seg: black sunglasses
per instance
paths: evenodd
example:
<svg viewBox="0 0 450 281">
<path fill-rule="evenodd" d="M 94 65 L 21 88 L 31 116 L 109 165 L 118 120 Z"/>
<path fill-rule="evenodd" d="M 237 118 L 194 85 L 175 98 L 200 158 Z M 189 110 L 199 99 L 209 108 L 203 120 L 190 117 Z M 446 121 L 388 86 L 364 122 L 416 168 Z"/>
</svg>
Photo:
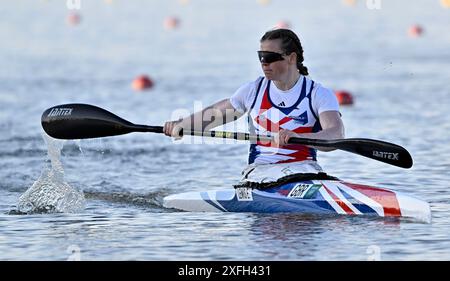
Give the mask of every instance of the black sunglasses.
<svg viewBox="0 0 450 281">
<path fill-rule="evenodd" d="M 267 51 L 258 51 L 258 53 L 259 61 L 262 63 L 269 63 L 269 64 L 273 62 L 284 60 L 283 56 L 284 55 L 279 53 Z"/>
</svg>

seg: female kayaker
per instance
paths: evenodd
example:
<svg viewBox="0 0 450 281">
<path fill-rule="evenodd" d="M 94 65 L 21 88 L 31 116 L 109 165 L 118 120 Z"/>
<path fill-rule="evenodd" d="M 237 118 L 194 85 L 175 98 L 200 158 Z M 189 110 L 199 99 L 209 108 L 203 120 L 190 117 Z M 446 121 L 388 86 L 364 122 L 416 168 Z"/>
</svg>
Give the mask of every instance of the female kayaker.
<svg viewBox="0 0 450 281">
<path fill-rule="evenodd" d="M 266 32 L 260 40 L 260 49 L 257 53 L 265 76 L 243 85 L 228 99 L 222 100 L 182 120 L 166 122 L 164 126 L 165 135 L 177 137 L 181 128 L 211 129 L 213 121 L 215 126 L 230 122 L 247 113 L 249 118 L 249 127 L 251 133 L 274 136 L 275 142 L 271 143 L 257 142 L 250 145 L 248 162 L 249 166 L 243 172 L 243 180 L 255 182 L 270 182 L 287 175 L 298 173 L 315 173 L 323 171 L 316 160 L 316 149 L 328 151 L 324 149 L 288 144 L 290 138 L 295 137 L 319 139 L 333 139 L 344 138 L 344 127 L 340 116 L 338 103 L 333 91 L 322 86 L 308 77 L 308 70 L 303 64 L 303 50 L 300 40 L 293 31 L 286 29 L 277 29 Z"/>
</svg>

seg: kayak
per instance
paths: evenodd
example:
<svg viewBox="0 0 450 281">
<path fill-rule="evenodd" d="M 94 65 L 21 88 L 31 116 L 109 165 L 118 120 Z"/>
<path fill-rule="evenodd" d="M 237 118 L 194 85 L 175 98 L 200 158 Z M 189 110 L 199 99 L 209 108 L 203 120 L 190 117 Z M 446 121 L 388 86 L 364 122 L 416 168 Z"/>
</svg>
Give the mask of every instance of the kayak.
<svg viewBox="0 0 450 281">
<path fill-rule="evenodd" d="M 303 180 L 301 181 L 291 182 L 263 189 L 259 189 L 248 187 L 238 187 L 231 189 L 181 193 L 167 196 L 163 199 L 163 207 L 193 212 L 244 212 L 267 213 L 277 213 L 281 212 L 309 214 L 369 215 L 383 217 L 407 217 L 426 222 L 431 222 L 431 211 L 428 203 L 420 199 L 395 191 L 383 188 L 346 182 L 339 180 Z"/>
</svg>

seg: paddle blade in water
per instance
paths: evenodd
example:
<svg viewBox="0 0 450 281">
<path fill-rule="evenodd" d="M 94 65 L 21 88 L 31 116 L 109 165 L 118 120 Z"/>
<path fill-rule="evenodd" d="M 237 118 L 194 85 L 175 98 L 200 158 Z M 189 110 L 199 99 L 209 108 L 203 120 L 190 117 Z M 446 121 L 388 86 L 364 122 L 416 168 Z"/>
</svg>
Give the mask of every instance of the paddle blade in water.
<svg viewBox="0 0 450 281">
<path fill-rule="evenodd" d="M 134 124 L 121 118 L 110 112 L 96 106 L 84 104 L 65 104 L 52 107 L 48 109 L 42 114 L 41 121 L 42 126 L 45 132 L 53 138 L 62 139 L 77 139 L 94 138 L 118 135 L 129 133 L 134 131 Z"/>
</svg>

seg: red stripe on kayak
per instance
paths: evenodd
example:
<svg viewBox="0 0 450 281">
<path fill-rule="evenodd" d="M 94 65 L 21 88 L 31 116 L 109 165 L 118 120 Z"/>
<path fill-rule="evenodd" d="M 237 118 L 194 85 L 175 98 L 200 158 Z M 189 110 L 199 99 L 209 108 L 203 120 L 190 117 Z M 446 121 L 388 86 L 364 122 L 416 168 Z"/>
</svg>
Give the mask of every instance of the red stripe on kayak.
<svg viewBox="0 0 450 281">
<path fill-rule="evenodd" d="M 327 192 L 328 192 L 334 201 L 348 214 L 355 214 L 347 204 L 340 199 L 329 189 L 323 184 L 323 181 L 322 184 Z"/>
<path fill-rule="evenodd" d="M 383 206 L 385 216 L 401 216 L 401 210 L 395 193 L 389 190 L 377 188 L 375 187 L 364 185 L 350 183 L 344 182 L 340 182 L 343 184 L 365 195 L 378 203 Z"/>
</svg>

